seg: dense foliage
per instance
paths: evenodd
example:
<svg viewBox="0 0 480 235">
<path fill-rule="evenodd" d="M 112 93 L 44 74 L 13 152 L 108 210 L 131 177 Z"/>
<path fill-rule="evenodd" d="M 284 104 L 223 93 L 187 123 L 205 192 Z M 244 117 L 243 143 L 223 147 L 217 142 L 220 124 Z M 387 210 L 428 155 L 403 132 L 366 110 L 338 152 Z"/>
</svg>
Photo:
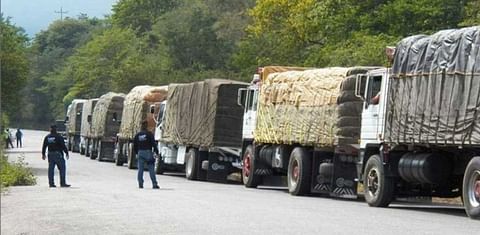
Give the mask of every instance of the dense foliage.
<svg viewBox="0 0 480 235">
<path fill-rule="evenodd" d="M 30 48 L 32 70 L 27 88 L 27 108 L 22 120 L 46 125 L 55 118 L 63 118 L 66 106 L 74 98 L 86 98 L 97 97 L 108 91 L 127 92 L 134 86 L 144 84 L 156 85 L 218 77 L 248 81 L 256 67 L 273 64 L 314 67 L 368 65 L 387 65 L 384 53 L 385 46 L 394 45 L 399 39 L 413 34 L 432 33 L 441 29 L 480 25 L 480 0 L 258 0 L 120 0 L 113 8 L 113 14 L 105 20 L 91 19 L 85 16 L 55 22 L 35 37 Z"/>
<path fill-rule="evenodd" d="M 27 81 L 29 69 L 29 65 L 26 53 L 28 40 L 24 32 L 21 28 L 15 26 L 7 19 L 0 15 L 0 39 L 1 45 L 0 50 L 1 72 L 1 98 L 1 127 L 3 128 L 8 123 L 8 119 L 17 117 L 16 113 L 22 100 L 17 91 L 23 88 Z"/>
<path fill-rule="evenodd" d="M 9 162 L 7 157 L 0 153 L 0 191 L 3 192 L 6 188 L 10 186 L 29 185 L 36 185 L 36 178 L 26 162 L 24 161 L 24 157 L 20 157 L 14 162 Z"/>
</svg>

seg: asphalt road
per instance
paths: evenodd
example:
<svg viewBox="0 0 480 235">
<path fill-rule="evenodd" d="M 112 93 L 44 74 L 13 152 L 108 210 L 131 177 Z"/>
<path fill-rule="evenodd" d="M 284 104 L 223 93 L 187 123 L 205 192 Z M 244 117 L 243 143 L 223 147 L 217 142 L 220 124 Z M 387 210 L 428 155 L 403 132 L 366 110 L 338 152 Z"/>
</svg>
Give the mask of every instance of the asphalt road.
<svg viewBox="0 0 480 235">
<path fill-rule="evenodd" d="M 11 187 L 7 193 L 1 196 L 1 234 L 250 234 L 436 234 L 480 234 L 480 222 L 469 219 L 462 208 L 447 206 L 432 206 L 394 205 L 389 208 L 370 208 L 362 201 L 343 200 L 315 197 L 292 197 L 283 189 L 247 189 L 240 185 L 190 181 L 180 176 L 157 176 L 161 189 L 153 190 L 146 173 L 145 189 L 137 189 L 136 171 L 105 162 L 98 162 L 73 153 L 67 163 L 67 182 L 72 184 L 72 188 L 49 188 L 47 180 L 47 162 L 41 160 L 40 148 L 42 139 L 46 132 L 34 131 L 25 131 L 25 147 L 21 149 L 12 149 L 8 159 L 13 160 L 23 155 L 37 176 L 38 185 Z M 58 186 L 58 172 L 55 173 Z"/>
</svg>

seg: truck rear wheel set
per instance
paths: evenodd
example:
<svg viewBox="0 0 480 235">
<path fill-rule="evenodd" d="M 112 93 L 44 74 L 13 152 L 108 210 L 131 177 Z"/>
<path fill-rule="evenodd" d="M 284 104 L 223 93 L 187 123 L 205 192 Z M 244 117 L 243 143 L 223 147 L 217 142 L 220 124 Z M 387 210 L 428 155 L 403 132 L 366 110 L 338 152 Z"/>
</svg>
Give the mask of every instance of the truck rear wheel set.
<svg viewBox="0 0 480 235">
<path fill-rule="evenodd" d="M 248 145 L 245 150 L 245 151 L 243 158 L 242 175 L 242 180 L 244 184 L 247 188 L 256 188 L 259 184 L 261 180 L 261 176 L 255 174 L 256 166 L 256 161 L 255 156 L 252 145 Z"/>
<path fill-rule="evenodd" d="M 295 147 L 290 156 L 290 162 L 289 160 L 287 179 L 288 177 L 288 185 L 289 193 L 293 195 L 306 195 L 310 193 L 311 168 L 311 157 L 305 148 L 299 147 Z"/>
<path fill-rule="evenodd" d="M 199 153 L 197 149 L 195 148 L 190 148 L 186 154 L 185 157 L 185 168 L 186 178 L 190 180 L 195 180 L 197 179 L 198 169 Z"/>
<path fill-rule="evenodd" d="M 463 196 L 464 205 L 467 215 L 472 218 L 476 219 L 480 219 L 480 156 L 472 158 L 466 168 L 464 177 L 463 182 L 463 192 L 462 196 Z"/>
</svg>

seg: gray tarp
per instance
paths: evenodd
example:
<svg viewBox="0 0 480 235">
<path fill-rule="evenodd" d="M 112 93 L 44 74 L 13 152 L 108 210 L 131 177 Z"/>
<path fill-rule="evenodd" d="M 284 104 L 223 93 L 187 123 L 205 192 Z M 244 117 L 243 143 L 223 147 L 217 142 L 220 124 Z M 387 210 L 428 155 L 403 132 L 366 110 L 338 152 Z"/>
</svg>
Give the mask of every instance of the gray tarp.
<svg viewBox="0 0 480 235">
<path fill-rule="evenodd" d="M 140 131 L 142 121 L 148 121 L 148 130 L 154 132 L 155 130 L 155 124 L 154 117 L 156 114 L 150 114 L 150 105 L 155 105 L 165 100 L 167 96 L 167 86 L 136 86 L 127 94 L 124 101 L 124 105 L 122 113 L 122 121 L 118 135 L 121 140 L 132 140 L 135 134 Z"/>
<path fill-rule="evenodd" d="M 391 77 L 387 110 L 387 119 L 386 138 L 392 142 L 405 143 L 416 143 L 448 145 L 480 145 L 480 26 L 453 30 L 447 30 L 441 31 L 431 36 L 418 35 L 404 39 L 397 45 Z"/>
<path fill-rule="evenodd" d="M 70 105 L 69 106 L 67 112 L 68 121 L 66 126 L 68 134 L 80 134 L 81 122 L 83 104 L 87 101 L 83 99 L 74 99 Z"/>
<path fill-rule="evenodd" d="M 115 137 L 119 130 L 120 126 L 120 120 L 122 120 L 122 114 L 125 94 L 121 93 L 117 93 L 109 92 L 109 93 L 102 95 L 99 99 L 94 109 L 92 120 L 92 138 L 111 138 Z M 113 120 L 115 113 L 117 120 Z"/>
<path fill-rule="evenodd" d="M 80 134 L 81 136 L 91 138 L 93 129 L 92 128 L 92 121 L 88 122 L 88 116 L 94 117 L 93 116 L 93 112 L 97 102 L 98 102 L 98 98 L 94 98 L 96 99 L 90 99 L 85 102 L 83 106 L 82 116 L 81 121 L 81 130 Z"/>
<path fill-rule="evenodd" d="M 165 116 L 165 121 L 163 125 L 162 141 L 182 145 L 189 145 L 201 147 L 221 146 L 236 147 L 241 146 L 242 132 L 243 108 L 237 104 L 237 93 L 239 88 L 244 88 L 249 84 L 229 80 L 215 79 L 208 79 L 204 81 L 185 84 L 170 84 L 168 90 L 167 106 Z"/>
</svg>

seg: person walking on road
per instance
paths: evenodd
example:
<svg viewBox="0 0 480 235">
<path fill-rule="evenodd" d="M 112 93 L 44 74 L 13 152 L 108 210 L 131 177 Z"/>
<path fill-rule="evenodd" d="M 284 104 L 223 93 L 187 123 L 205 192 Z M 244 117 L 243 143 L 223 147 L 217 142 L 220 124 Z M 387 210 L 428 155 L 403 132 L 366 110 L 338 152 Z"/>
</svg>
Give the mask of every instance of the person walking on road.
<svg viewBox="0 0 480 235">
<path fill-rule="evenodd" d="M 141 131 L 135 135 L 133 142 L 133 150 L 137 157 L 138 161 L 138 172 L 137 177 L 139 188 L 143 188 L 144 179 L 143 181 L 144 164 L 146 163 L 150 176 L 152 183 L 153 189 L 160 189 L 157 182 L 155 173 L 154 168 L 155 159 L 153 155 L 152 148 L 158 156 L 159 151 L 155 142 L 153 133 L 147 130 L 148 125 L 148 121 L 143 121 L 141 127 Z"/>
<path fill-rule="evenodd" d="M 20 145 L 20 147 L 24 147 L 22 145 L 22 142 L 23 134 L 19 128 L 18 128 L 16 132 L 16 144 L 18 149 Z"/>
<path fill-rule="evenodd" d="M 6 148 L 10 147 L 9 146 L 10 144 L 11 148 L 14 148 L 12 141 L 12 135 L 9 129 L 7 128 L 5 131 L 4 136 L 6 143 Z"/>
<path fill-rule="evenodd" d="M 45 160 L 46 158 L 45 152 L 48 147 L 48 164 L 49 162 L 48 171 L 48 178 L 50 187 L 56 187 L 54 180 L 54 169 L 56 165 L 60 173 L 60 187 L 70 187 L 70 185 L 66 183 L 66 167 L 65 160 L 63 157 L 63 153 L 67 154 L 66 155 L 66 159 L 69 159 L 68 149 L 66 148 L 65 143 L 63 137 L 58 134 L 56 125 L 52 125 L 50 128 L 50 133 L 44 138 L 42 150 L 42 159 Z"/>
</svg>

